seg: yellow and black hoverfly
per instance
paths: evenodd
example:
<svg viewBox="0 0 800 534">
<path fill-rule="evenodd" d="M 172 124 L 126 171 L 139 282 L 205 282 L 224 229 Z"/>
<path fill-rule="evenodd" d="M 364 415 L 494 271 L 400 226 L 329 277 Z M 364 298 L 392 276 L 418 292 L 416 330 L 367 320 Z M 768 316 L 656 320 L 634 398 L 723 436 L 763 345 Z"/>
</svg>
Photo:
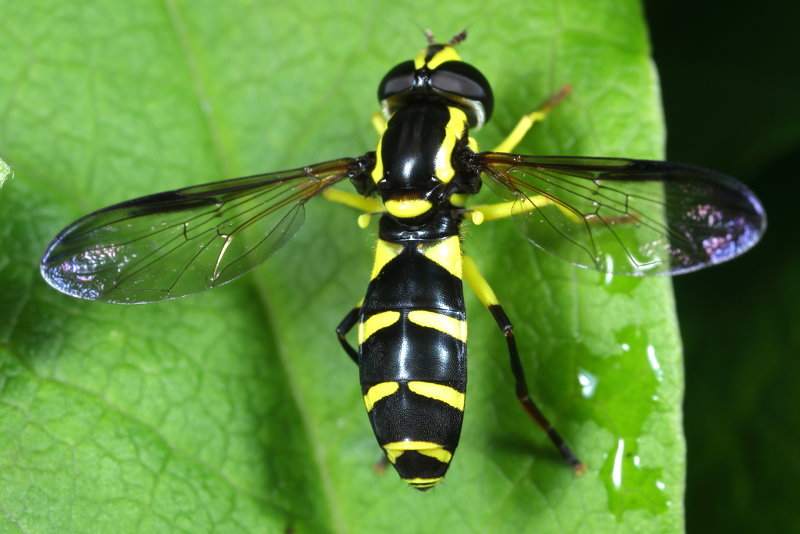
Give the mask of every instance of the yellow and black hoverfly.
<svg viewBox="0 0 800 534">
<path fill-rule="evenodd" d="M 365 298 L 335 328 L 343 348 L 359 367 L 362 393 L 375 435 L 387 458 L 406 482 L 423 491 L 437 484 L 444 477 L 459 441 L 465 400 L 467 328 L 462 279 L 466 281 L 492 315 L 506 338 L 518 401 L 578 472 L 584 467 L 531 399 L 509 318 L 473 260 L 462 252 L 461 223 L 513 217 L 524 236 L 533 244 L 578 266 L 609 273 L 634 276 L 684 273 L 732 259 L 752 247 L 766 230 L 766 216 L 758 199 L 746 186 L 729 177 L 699 168 L 666 162 L 611 158 L 515 155 L 509 152 L 567 91 L 562 91 L 539 110 L 526 116 L 493 152 L 479 152 L 468 132 L 484 125 L 493 113 L 493 95 L 488 81 L 475 67 L 461 60 L 454 47 L 467 36 L 465 32 L 440 45 L 428 34 L 428 46 L 415 57 L 392 68 L 377 87 L 383 115 L 373 120 L 380 134 L 376 150 L 354 158 L 344 158 L 294 169 L 199 185 L 130 200 L 89 214 L 63 229 L 49 245 L 41 262 L 41 275 L 57 290 L 82 299 L 127 304 L 149 303 L 182 297 L 222 285 L 250 271 L 291 239 L 301 226 L 306 202 L 317 195 L 364 211 L 358 223 L 365 228 L 372 214 L 380 215 L 374 262 Z M 467 206 L 485 181 L 502 198 L 499 203 Z M 357 325 L 358 348 L 347 342 L 346 334 Z M 348 179 L 357 193 L 331 188 Z"/>
</svg>

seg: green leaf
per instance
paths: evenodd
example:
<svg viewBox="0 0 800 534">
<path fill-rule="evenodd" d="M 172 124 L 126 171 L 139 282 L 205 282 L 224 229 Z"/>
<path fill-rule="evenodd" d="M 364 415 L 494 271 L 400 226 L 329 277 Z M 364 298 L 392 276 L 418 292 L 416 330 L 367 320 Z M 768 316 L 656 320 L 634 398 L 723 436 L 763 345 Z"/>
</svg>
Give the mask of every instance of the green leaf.
<svg viewBox="0 0 800 534">
<path fill-rule="evenodd" d="M 13 173 L 8 165 L 4 161 L 0 160 L 0 188 L 2 188 L 5 183 L 8 179 L 13 178 Z"/>
<path fill-rule="evenodd" d="M 250 277 L 211 292 L 163 304 L 127 307 L 77 301 L 52 291 L 39 277 L 36 262 L 56 231 L 83 213 L 132 197 L 192 184 L 360 154 L 375 147 L 368 116 L 376 109 L 375 88 L 385 71 L 425 45 L 417 23 L 447 38 L 469 24 L 470 37 L 458 50 L 493 82 L 497 107 L 492 123 L 476 136 L 486 148 L 499 141 L 518 119 L 569 82 L 575 91 L 518 148 L 523 153 L 661 157 L 663 138 L 658 89 L 640 6 L 634 1 L 561 0 L 543 5 L 522 2 L 440 4 L 310 1 L 286 7 L 249 1 L 3 2 L 0 83 L 0 154 L 17 173 L 0 193 L 0 434 L 0 530 L 35 532 L 283 532 L 290 527 L 296 532 L 666 532 L 682 530 L 684 450 L 680 426 L 681 360 L 669 279 L 619 279 L 581 270 L 530 248 L 508 221 L 466 229 L 465 246 L 493 285 L 514 323 L 534 397 L 590 469 L 577 478 L 516 403 L 503 337 L 476 299 L 470 297 L 470 382 L 462 442 L 445 483 L 424 494 L 409 489 L 391 472 L 381 475 L 371 468 L 380 455 L 363 409 L 356 369 L 340 349 L 332 329 L 363 293 L 370 266 L 371 233 L 358 230 L 353 211 L 318 200 L 308 204 L 306 226 L 295 240 Z"/>
</svg>

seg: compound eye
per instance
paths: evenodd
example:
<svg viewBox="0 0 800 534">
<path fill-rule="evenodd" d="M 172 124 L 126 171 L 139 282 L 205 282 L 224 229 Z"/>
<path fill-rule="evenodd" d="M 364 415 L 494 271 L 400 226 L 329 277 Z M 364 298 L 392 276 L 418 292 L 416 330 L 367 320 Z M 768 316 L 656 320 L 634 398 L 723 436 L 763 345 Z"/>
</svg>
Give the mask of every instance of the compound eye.
<svg viewBox="0 0 800 534">
<path fill-rule="evenodd" d="M 488 84 L 482 74 L 473 67 L 465 63 L 453 61 L 444 63 L 435 69 L 432 73 L 431 78 L 432 86 L 439 91 L 450 93 L 472 99 L 481 99 L 486 93 L 486 88 Z"/>
<path fill-rule="evenodd" d="M 438 66 L 431 74 L 431 85 L 434 90 L 454 97 L 466 104 L 475 108 L 474 113 L 482 118 L 481 123 L 487 121 L 491 115 L 493 108 L 493 97 L 490 85 L 486 79 L 475 67 L 460 61 L 448 61 Z"/>
<path fill-rule="evenodd" d="M 415 69 L 413 61 L 407 61 L 397 65 L 386 74 L 380 84 L 378 90 L 378 97 L 379 101 L 383 101 L 392 96 L 411 89 L 414 84 Z"/>
</svg>

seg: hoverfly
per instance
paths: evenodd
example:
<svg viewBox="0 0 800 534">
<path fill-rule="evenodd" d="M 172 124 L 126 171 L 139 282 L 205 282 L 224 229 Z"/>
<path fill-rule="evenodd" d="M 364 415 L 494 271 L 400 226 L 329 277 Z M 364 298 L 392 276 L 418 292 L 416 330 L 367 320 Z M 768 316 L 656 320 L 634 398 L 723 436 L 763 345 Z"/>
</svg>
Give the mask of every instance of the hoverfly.
<svg viewBox="0 0 800 534">
<path fill-rule="evenodd" d="M 740 182 L 715 172 L 675 163 L 617 158 L 529 156 L 510 153 L 529 128 L 566 94 L 563 90 L 538 111 L 528 115 L 493 152 L 479 152 L 469 134 L 491 119 L 494 98 L 488 81 L 475 67 L 461 60 L 454 47 L 467 37 L 464 31 L 446 43 L 436 43 L 428 33 L 428 45 L 417 56 L 390 69 L 377 88 L 383 115 L 375 121 L 380 134 L 376 150 L 355 158 L 344 158 L 294 169 L 199 185 L 130 200 L 89 214 L 63 229 L 48 247 L 41 262 L 42 276 L 57 290 L 82 299 L 127 304 L 147 303 L 177 298 L 220 286 L 250 271 L 289 241 L 301 226 L 306 202 L 318 196 L 362 210 L 361 225 L 366 227 L 370 214 L 380 214 L 374 263 L 365 297 L 335 329 L 343 348 L 359 367 L 363 398 L 379 444 L 404 481 L 423 491 L 442 481 L 459 441 L 465 400 L 467 327 L 462 284 L 465 280 L 492 315 L 506 338 L 518 400 L 578 472 L 585 468 L 530 398 L 510 319 L 474 261 L 462 252 L 461 224 L 513 217 L 527 241 L 580 267 L 633 276 L 684 273 L 732 259 L 754 246 L 766 228 L 766 217 L 758 198 Z M 485 182 L 502 200 L 492 205 L 467 205 Z M 357 325 L 358 348 L 348 342 L 345 335 Z M 356 194 L 331 187 L 349 179 Z"/>
</svg>

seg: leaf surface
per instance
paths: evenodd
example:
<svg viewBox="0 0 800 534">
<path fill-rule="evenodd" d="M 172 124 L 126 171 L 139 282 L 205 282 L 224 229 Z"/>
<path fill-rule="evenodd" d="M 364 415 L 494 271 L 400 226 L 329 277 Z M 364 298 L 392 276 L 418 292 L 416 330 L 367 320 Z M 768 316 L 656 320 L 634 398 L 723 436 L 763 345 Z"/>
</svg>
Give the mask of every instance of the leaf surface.
<svg viewBox="0 0 800 534">
<path fill-rule="evenodd" d="M 545 4 L 459 2 L 454 5 L 307 2 L 284 7 L 258 2 L 164 1 L 67 3 L 43 0 L 33 6 L 1 1 L 0 155 L 17 173 L 0 192 L 0 431 L 0 502 L 2 530 L 26 532 L 204 532 L 436 532 L 668 532 L 681 530 L 684 456 L 680 411 L 682 388 L 680 349 L 669 279 L 618 279 L 583 270 L 533 250 L 508 221 L 466 229 L 465 246 L 502 300 L 514 324 L 535 399 L 590 469 L 577 478 L 516 404 L 503 337 L 476 299 L 470 295 L 470 381 L 462 442 L 445 483 L 425 495 L 411 490 L 391 472 L 381 475 L 370 468 L 380 456 L 363 409 L 356 369 L 342 352 L 332 330 L 363 293 L 370 268 L 371 232 L 359 231 L 353 211 L 318 200 L 308 203 L 306 224 L 294 241 L 246 279 L 184 300 L 144 306 L 116 306 L 74 300 L 53 291 L 39 278 L 37 262 L 46 244 L 60 228 L 89 211 L 136 196 L 224 178 L 282 169 L 367 152 L 376 143 L 367 118 L 377 108 L 375 89 L 384 72 L 425 45 L 417 23 L 446 38 L 469 25 L 470 36 L 458 51 L 493 82 L 496 103 L 493 121 L 476 136 L 485 149 L 498 142 L 517 120 L 569 82 L 575 91 L 517 149 L 522 153 L 660 158 L 664 143 L 658 89 L 640 6 L 635 2 L 556 1 Z"/>
</svg>

